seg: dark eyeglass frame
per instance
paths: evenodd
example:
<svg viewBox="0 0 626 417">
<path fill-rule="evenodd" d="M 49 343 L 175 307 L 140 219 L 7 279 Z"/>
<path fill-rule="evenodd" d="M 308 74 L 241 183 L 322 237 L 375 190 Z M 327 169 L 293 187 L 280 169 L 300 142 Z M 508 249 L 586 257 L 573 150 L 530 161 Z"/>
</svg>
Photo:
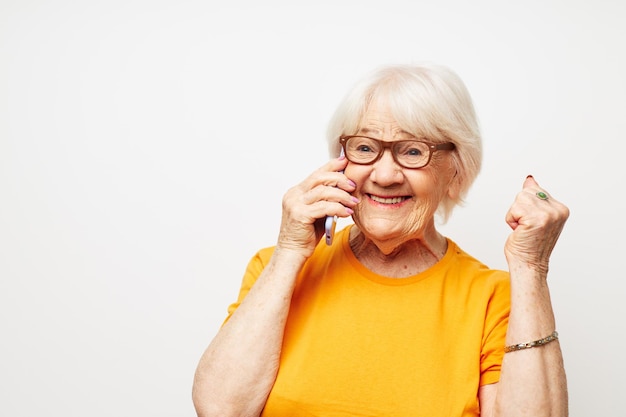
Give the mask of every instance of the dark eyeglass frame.
<svg viewBox="0 0 626 417">
<path fill-rule="evenodd" d="M 452 151 L 457 147 L 453 142 L 435 143 L 419 140 L 405 140 L 389 142 L 363 135 L 346 135 L 340 137 L 339 141 L 346 157 L 350 162 L 361 165 L 372 165 L 381 159 L 386 149 L 390 149 L 392 157 L 397 164 L 407 169 L 420 169 L 426 166 L 430 163 L 433 154 L 438 151 Z M 371 161 L 366 163 L 354 161 L 349 158 L 346 146 L 348 140 L 356 137 L 369 139 L 375 141 L 381 146 L 381 150 L 376 158 Z M 398 145 L 408 142 L 417 142 L 422 143 L 428 146 L 428 157 L 423 165 L 416 167 L 407 166 L 398 160 L 393 148 Z"/>
</svg>

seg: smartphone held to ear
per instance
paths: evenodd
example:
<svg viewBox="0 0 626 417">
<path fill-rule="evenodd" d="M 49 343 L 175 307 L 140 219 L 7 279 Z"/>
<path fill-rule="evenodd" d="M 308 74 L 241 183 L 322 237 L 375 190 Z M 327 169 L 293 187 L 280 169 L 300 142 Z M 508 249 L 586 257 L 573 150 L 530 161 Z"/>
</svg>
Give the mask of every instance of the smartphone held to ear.
<svg viewBox="0 0 626 417">
<path fill-rule="evenodd" d="M 331 245 L 333 241 L 335 229 L 336 228 L 337 216 L 327 216 L 325 220 L 325 234 L 326 244 Z M 344 155 L 343 149 L 341 149 L 340 156 Z M 339 171 L 339 172 L 343 173 L 343 170 Z"/>
<path fill-rule="evenodd" d="M 336 216 L 327 216 L 325 220 L 325 235 L 326 243 L 327 245 L 331 245 L 333 241 L 337 218 Z"/>
</svg>

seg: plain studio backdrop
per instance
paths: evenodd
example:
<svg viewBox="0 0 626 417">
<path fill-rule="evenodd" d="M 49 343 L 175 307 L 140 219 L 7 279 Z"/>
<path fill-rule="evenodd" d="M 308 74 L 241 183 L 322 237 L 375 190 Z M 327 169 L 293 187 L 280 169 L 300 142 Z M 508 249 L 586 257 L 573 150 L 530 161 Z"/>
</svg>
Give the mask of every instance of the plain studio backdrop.
<svg viewBox="0 0 626 417">
<path fill-rule="evenodd" d="M 287 2 L 156 0 L 72 1 L 1 0 L 0 5 L 0 416 L 195 416 L 190 396 L 193 374 L 200 355 L 223 321 L 228 304 L 235 300 L 245 265 L 257 249 L 276 243 L 283 193 L 328 160 L 324 132 L 333 110 L 353 82 L 376 67 L 392 63 L 434 62 L 450 66 L 464 79 L 474 99 L 484 137 L 484 166 L 464 205 L 441 230 L 469 252 L 494 268 L 506 268 L 502 249 L 509 230 L 503 217 L 527 174 L 571 208 L 571 216 L 553 254 L 549 279 L 569 383 L 571 416 L 623 416 L 625 284 L 624 257 L 624 133 L 626 129 L 626 10 L 623 1 L 530 1 L 508 5 L 500 1 L 318 1 L 303 5 Z"/>
</svg>

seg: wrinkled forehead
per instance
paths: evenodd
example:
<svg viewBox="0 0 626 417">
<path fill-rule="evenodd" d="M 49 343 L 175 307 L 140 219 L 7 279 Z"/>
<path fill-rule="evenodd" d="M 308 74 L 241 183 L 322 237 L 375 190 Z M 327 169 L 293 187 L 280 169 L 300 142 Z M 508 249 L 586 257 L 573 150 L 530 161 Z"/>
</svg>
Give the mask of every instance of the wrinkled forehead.
<svg viewBox="0 0 626 417">
<path fill-rule="evenodd" d="M 358 130 L 381 134 L 392 134 L 398 136 L 425 138 L 437 141 L 446 139 L 441 134 L 443 127 L 439 125 L 445 122 L 445 115 L 437 111 L 435 104 L 430 102 L 427 96 L 421 95 L 416 91 L 409 94 L 405 92 L 386 89 L 377 89 L 365 104 L 358 125 Z"/>
</svg>

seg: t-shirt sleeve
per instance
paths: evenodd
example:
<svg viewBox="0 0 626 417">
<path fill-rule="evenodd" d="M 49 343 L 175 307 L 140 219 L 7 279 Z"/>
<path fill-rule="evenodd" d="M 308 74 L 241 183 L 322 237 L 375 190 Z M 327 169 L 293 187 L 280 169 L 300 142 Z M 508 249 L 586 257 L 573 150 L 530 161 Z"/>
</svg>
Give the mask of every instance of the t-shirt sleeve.
<svg viewBox="0 0 626 417">
<path fill-rule="evenodd" d="M 481 386 L 498 382 L 504 353 L 504 348 L 510 310 L 510 283 L 508 273 L 500 271 L 495 279 L 496 281 L 491 297 L 489 301 L 483 336 L 482 350 L 481 355 L 481 369 L 480 384 Z"/>
<path fill-rule="evenodd" d="M 269 247 L 260 250 L 251 258 L 246 268 L 242 281 L 237 300 L 228 306 L 228 314 L 222 325 L 228 321 L 244 299 L 269 261 L 274 251 L 274 247 Z"/>
</svg>

